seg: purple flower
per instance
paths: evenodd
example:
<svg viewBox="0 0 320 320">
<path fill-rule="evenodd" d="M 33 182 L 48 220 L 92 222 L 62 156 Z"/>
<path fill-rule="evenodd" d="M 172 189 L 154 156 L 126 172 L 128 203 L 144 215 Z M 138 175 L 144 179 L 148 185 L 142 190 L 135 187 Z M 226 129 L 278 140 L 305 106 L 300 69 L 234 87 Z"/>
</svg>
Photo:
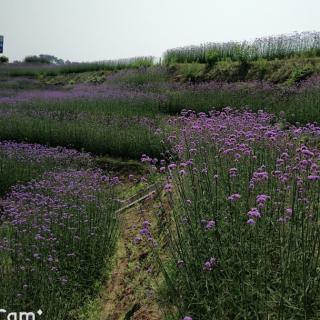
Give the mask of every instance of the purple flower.
<svg viewBox="0 0 320 320">
<path fill-rule="evenodd" d="M 205 228 L 205 229 L 210 230 L 214 228 L 216 224 L 214 220 L 211 220 L 207 221 Z"/>
<path fill-rule="evenodd" d="M 148 156 L 144 154 L 143 154 L 141 158 L 141 162 L 146 163 L 152 163 L 152 158 L 151 158 Z"/>
<path fill-rule="evenodd" d="M 176 164 L 172 163 L 173 164 L 169 164 L 168 167 L 169 170 L 173 170 L 178 166 Z"/>
<path fill-rule="evenodd" d="M 216 266 L 217 262 L 216 258 L 212 257 L 209 260 L 204 263 L 203 268 L 204 271 L 212 271 L 212 269 Z"/>
<path fill-rule="evenodd" d="M 256 223 L 256 221 L 254 219 L 250 218 L 249 220 L 248 218 L 247 224 L 250 225 L 255 225 Z"/>
<path fill-rule="evenodd" d="M 260 172 L 260 171 L 258 172 L 254 172 L 253 177 L 256 181 L 263 181 L 268 180 L 268 172 L 264 171 Z"/>
<path fill-rule="evenodd" d="M 265 205 L 265 203 L 266 201 L 271 199 L 271 197 L 267 195 L 263 194 L 260 194 L 262 195 L 258 195 L 256 198 L 256 202 L 257 200 L 258 206 L 259 208 L 263 208 Z"/>
<path fill-rule="evenodd" d="M 234 202 L 240 199 L 241 197 L 242 196 L 238 193 L 234 194 L 233 194 L 228 197 L 228 200 L 232 202 Z"/>
<path fill-rule="evenodd" d="M 140 230 L 140 233 L 141 235 L 150 236 L 150 231 L 146 228 L 144 228 Z"/>
<path fill-rule="evenodd" d="M 293 212 L 292 208 L 287 208 L 286 210 L 287 216 L 291 217 Z"/>
<path fill-rule="evenodd" d="M 309 150 L 305 148 L 303 150 L 301 147 L 303 155 L 307 156 L 308 157 L 313 157 L 314 155 L 314 153 Z"/>
<path fill-rule="evenodd" d="M 238 174 L 238 169 L 236 168 L 231 168 L 230 167 L 229 172 L 230 177 L 236 177 Z"/>
<path fill-rule="evenodd" d="M 320 180 L 320 176 L 318 175 L 309 175 L 308 178 L 308 180 L 313 181 L 315 181 Z"/>
<path fill-rule="evenodd" d="M 288 217 L 284 216 L 285 217 L 280 217 L 277 221 L 280 223 L 284 224 L 288 222 Z"/>
<path fill-rule="evenodd" d="M 271 199 L 271 197 L 267 195 L 263 194 L 260 194 L 262 195 L 258 195 L 256 198 L 256 201 L 259 203 L 265 203 L 266 201 Z"/>
<path fill-rule="evenodd" d="M 167 183 L 164 188 L 164 189 L 167 193 L 171 193 L 172 191 L 172 184 L 171 183 Z"/>
<path fill-rule="evenodd" d="M 145 220 L 143 223 L 143 228 L 147 228 L 151 226 L 151 223 L 149 221 Z"/>
<path fill-rule="evenodd" d="M 260 218 L 261 216 L 261 215 L 257 208 L 252 208 L 248 213 L 249 218 Z"/>
</svg>

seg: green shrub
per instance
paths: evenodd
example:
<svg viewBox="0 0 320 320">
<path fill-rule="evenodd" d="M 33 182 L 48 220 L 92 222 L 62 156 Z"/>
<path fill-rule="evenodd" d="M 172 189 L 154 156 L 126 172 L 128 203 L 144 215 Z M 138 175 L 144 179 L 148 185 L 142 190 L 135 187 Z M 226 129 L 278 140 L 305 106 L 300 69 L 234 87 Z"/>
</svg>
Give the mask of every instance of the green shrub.
<svg viewBox="0 0 320 320">
<path fill-rule="evenodd" d="M 178 64 L 175 66 L 177 71 L 175 73 L 175 79 L 184 82 L 188 81 L 191 82 L 199 81 L 199 80 L 203 79 L 203 76 L 206 69 L 206 67 L 204 64 L 196 63 L 186 63 L 184 64 Z"/>
<path fill-rule="evenodd" d="M 9 61 L 8 57 L 4 56 L 0 56 L 0 64 L 4 64 L 9 62 Z"/>
</svg>

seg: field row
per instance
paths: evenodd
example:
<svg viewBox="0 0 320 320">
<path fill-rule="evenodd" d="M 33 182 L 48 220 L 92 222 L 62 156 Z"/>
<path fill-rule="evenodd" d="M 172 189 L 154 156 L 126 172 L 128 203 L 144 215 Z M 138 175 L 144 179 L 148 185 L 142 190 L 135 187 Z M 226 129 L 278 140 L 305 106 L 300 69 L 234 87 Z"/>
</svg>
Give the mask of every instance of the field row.
<svg viewBox="0 0 320 320">
<path fill-rule="evenodd" d="M 0 233 L 0 252 L 1 290 L 0 297 L 1 305 L 7 310 L 43 310 L 46 319 L 64 319 L 73 317 L 72 313 L 84 305 L 87 299 L 97 291 L 96 283 L 101 283 L 110 264 L 118 234 L 118 223 L 115 216 L 117 205 L 114 200 L 115 188 L 118 183 L 118 178 L 106 176 L 102 171 L 94 167 L 94 160 L 91 155 L 62 147 L 51 148 L 40 145 L 12 142 L 0 142 L 0 180 L 1 184 Z"/>
</svg>

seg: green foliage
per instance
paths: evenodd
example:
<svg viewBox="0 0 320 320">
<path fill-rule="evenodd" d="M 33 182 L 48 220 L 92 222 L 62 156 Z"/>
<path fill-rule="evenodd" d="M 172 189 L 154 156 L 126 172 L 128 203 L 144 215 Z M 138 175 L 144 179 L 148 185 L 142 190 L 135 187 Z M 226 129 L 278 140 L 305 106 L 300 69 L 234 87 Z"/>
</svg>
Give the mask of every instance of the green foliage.
<svg viewBox="0 0 320 320">
<path fill-rule="evenodd" d="M 101 303 L 97 300 L 89 300 L 78 310 L 77 310 L 70 315 L 71 320 L 72 319 L 81 320 L 96 320 L 100 319 L 100 316 L 102 309 Z"/>
<path fill-rule="evenodd" d="M 66 146 L 98 154 L 127 158 L 140 159 L 141 154 L 147 152 L 155 156 L 159 156 L 162 148 L 158 137 L 153 133 L 161 119 L 155 116 L 158 109 L 158 103 L 148 100 L 138 101 L 96 101 L 78 100 L 72 101 L 59 102 L 33 103 L 11 108 L 10 122 L 6 117 L 0 118 L 0 136 L 2 140 L 8 140 L 25 141 L 44 144 L 50 146 Z M 144 124 L 144 120 L 152 123 L 155 127 Z"/>
<path fill-rule="evenodd" d="M 46 55 L 41 55 L 39 56 L 34 56 L 26 57 L 24 64 L 15 64 L 9 65 L 5 68 L 0 68 L 0 75 L 2 74 L 14 77 L 25 76 L 29 77 L 54 76 L 62 74 L 68 74 L 101 71 L 114 71 L 133 68 L 149 67 L 154 65 L 154 57 L 138 57 L 126 59 L 112 60 L 88 63 L 66 63 L 64 64 L 56 62 Z"/>
<path fill-rule="evenodd" d="M 250 43 L 246 41 L 240 42 L 231 41 L 226 43 L 211 43 L 194 46 L 184 47 L 167 50 L 164 56 L 164 60 L 165 64 L 180 63 L 190 63 L 194 62 L 211 64 L 221 60 L 229 58 L 234 61 L 254 61 L 263 58 L 268 60 L 281 59 L 291 57 L 312 57 L 319 56 L 320 50 L 320 32 L 304 32 L 302 33 L 295 33 L 291 35 L 281 35 L 272 37 L 259 38 Z"/>
<path fill-rule="evenodd" d="M 204 64 L 196 63 L 185 63 L 183 64 L 177 64 L 173 67 L 173 65 L 171 68 L 175 68 L 175 80 L 178 80 L 184 82 L 188 81 L 189 82 L 195 82 L 200 80 L 204 78 L 203 77 L 206 67 Z"/>
<path fill-rule="evenodd" d="M 249 71 L 248 69 L 247 79 L 257 80 L 261 80 L 265 79 L 268 73 L 273 72 L 275 68 L 273 66 L 267 59 L 257 59 L 257 60 L 253 62 L 250 66 Z"/>
<path fill-rule="evenodd" d="M 268 90 L 267 91 L 254 89 L 250 90 L 244 86 L 243 88 L 204 90 L 191 90 L 172 91 L 168 92 L 167 102 L 160 108 L 163 112 L 171 114 L 178 114 L 184 109 L 191 109 L 200 112 L 207 112 L 213 109 L 220 110 L 227 106 L 232 106 L 238 108 L 248 108 L 254 111 L 262 109 L 276 114 L 284 110 L 288 121 L 294 123 L 298 122 L 302 123 L 315 122 L 320 122 L 320 114 L 319 109 L 320 93 L 317 89 L 296 93 L 286 94 L 286 91 Z"/>
<path fill-rule="evenodd" d="M 123 70 L 117 73 L 113 73 L 111 77 L 107 78 L 106 81 L 111 84 L 117 84 L 134 89 L 144 89 L 148 91 L 157 91 L 161 90 L 163 85 L 165 85 L 167 81 L 169 81 L 168 73 L 166 68 L 159 66 L 152 66 L 154 67 L 144 68 L 144 67 L 136 69 Z"/>
<path fill-rule="evenodd" d="M 9 62 L 9 61 L 8 57 L 4 56 L 0 56 L 0 64 L 4 64 Z"/>
<path fill-rule="evenodd" d="M 300 81 L 304 80 L 310 76 L 313 72 L 312 68 L 308 66 L 306 66 L 302 68 L 298 68 L 294 70 L 293 70 L 290 76 L 287 80 L 286 83 L 290 85 L 294 84 Z"/>
<path fill-rule="evenodd" d="M 24 61 L 25 63 L 36 64 L 50 64 L 50 60 L 45 57 L 33 55 L 34 56 L 29 56 L 25 57 Z"/>
<path fill-rule="evenodd" d="M 39 54 L 41 55 L 36 56 L 38 55 L 29 56 L 25 57 L 24 62 L 24 63 L 29 64 L 50 64 L 63 65 L 64 63 L 64 61 L 63 60 L 51 55 L 45 54 Z"/>
<path fill-rule="evenodd" d="M 121 174 L 127 176 L 130 174 L 141 175 L 145 173 L 146 169 L 140 161 L 132 160 L 124 160 L 120 158 L 101 156 L 102 157 L 97 157 L 95 160 L 96 165 L 104 170 L 108 172 L 116 172 L 117 174 Z"/>
<path fill-rule="evenodd" d="M 219 60 L 219 55 L 218 51 L 214 50 L 209 50 L 206 52 L 205 59 L 207 63 L 210 67 L 214 66 Z"/>
<path fill-rule="evenodd" d="M 266 59 L 258 59 L 254 61 L 249 61 L 245 59 L 232 60 L 231 58 L 215 61 L 214 65 L 208 64 L 193 63 L 175 64 L 171 64 L 168 69 L 174 79 L 182 82 L 192 78 L 197 82 L 206 81 L 210 80 L 232 82 L 254 80 L 261 80 L 270 81 L 274 83 L 283 83 L 292 84 L 308 77 L 314 74 L 320 73 L 320 58 L 316 58 L 294 57 L 296 58 L 284 59 L 283 60 L 275 59 L 270 61 Z"/>
<path fill-rule="evenodd" d="M 52 69 L 52 72 L 49 71 L 39 79 L 42 84 L 49 85 L 72 85 L 80 83 L 99 84 L 105 82 L 108 75 L 112 73 L 112 71 L 97 71 L 78 73 L 60 74 L 56 71 Z"/>
<path fill-rule="evenodd" d="M 242 80 L 244 80 L 245 76 L 245 75 L 242 68 L 243 64 L 239 61 L 233 61 L 230 59 L 226 59 L 228 60 L 223 60 L 216 63 L 216 65 L 212 68 L 208 69 L 204 77 L 205 80 L 211 80 L 213 79 L 217 81 L 223 81 L 232 82 Z"/>
<path fill-rule="evenodd" d="M 60 68 L 59 71 L 62 74 L 75 73 L 79 73 L 93 71 L 98 71 L 102 70 L 111 71 L 133 68 L 148 67 L 152 66 L 154 58 L 152 57 L 136 57 L 134 58 L 115 60 L 104 61 L 91 63 L 74 63 L 68 64 Z"/>
</svg>

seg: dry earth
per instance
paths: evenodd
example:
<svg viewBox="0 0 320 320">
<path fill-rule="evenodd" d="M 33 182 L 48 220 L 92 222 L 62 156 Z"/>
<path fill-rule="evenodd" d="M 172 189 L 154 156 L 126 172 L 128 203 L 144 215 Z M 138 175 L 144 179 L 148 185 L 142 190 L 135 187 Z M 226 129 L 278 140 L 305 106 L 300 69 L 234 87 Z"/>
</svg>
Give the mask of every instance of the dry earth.
<svg viewBox="0 0 320 320">
<path fill-rule="evenodd" d="M 159 210 L 159 206 L 153 198 L 148 198 L 121 213 L 120 217 L 121 229 L 121 233 L 115 258 L 115 263 L 112 274 L 107 282 L 104 286 L 101 297 L 102 310 L 100 320 L 159 320 L 163 319 L 162 315 L 157 303 L 154 291 L 155 279 L 159 276 L 152 268 L 153 261 L 150 249 L 146 244 L 135 245 L 133 239 L 137 236 L 144 220 L 153 221 L 157 210 Z"/>
</svg>

